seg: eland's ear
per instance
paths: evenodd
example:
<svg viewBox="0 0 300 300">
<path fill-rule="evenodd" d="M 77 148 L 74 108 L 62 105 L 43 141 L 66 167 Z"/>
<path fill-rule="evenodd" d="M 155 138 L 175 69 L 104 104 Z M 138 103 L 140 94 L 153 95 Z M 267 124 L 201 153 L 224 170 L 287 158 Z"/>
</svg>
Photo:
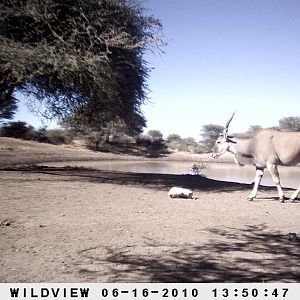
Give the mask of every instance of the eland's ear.
<svg viewBox="0 0 300 300">
<path fill-rule="evenodd" d="M 227 142 L 236 144 L 237 142 L 232 140 L 230 137 L 228 137 Z"/>
</svg>

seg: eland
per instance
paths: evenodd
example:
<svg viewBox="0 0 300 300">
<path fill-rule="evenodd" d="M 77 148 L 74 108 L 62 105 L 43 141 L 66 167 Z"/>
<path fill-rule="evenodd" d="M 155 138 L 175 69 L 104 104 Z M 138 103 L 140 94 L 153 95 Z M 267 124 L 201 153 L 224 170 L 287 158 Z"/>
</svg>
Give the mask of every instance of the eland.
<svg viewBox="0 0 300 300">
<path fill-rule="evenodd" d="M 273 181 L 278 190 L 279 198 L 281 202 L 285 202 L 285 196 L 280 183 L 280 179 L 278 170 L 278 166 L 294 166 L 300 162 L 300 132 L 284 132 L 274 129 L 264 129 L 256 133 L 253 137 L 247 138 L 236 138 L 228 134 L 228 127 L 234 116 L 234 112 L 226 124 L 225 128 L 216 141 L 214 149 L 213 158 L 217 158 L 226 152 L 231 152 L 234 156 L 235 162 L 241 165 L 254 165 L 256 168 L 256 172 L 253 189 L 247 199 L 252 200 L 257 197 L 258 188 L 264 173 L 265 167 L 269 170 Z M 290 199 L 293 203 L 300 193 L 300 184 L 298 188 L 293 194 Z"/>
</svg>

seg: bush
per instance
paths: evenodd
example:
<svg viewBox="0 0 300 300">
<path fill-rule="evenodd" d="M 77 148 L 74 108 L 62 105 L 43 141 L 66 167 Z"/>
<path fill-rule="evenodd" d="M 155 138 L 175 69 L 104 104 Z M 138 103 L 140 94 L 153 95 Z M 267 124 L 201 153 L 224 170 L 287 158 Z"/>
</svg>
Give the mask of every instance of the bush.
<svg viewBox="0 0 300 300">
<path fill-rule="evenodd" d="M 166 148 L 166 146 L 163 140 L 161 139 L 156 140 L 152 141 L 151 146 L 150 144 L 150 149 L 153 150 L 161 150 Z"/>
<path fill-rule="evenodd" d="M 1 128 L 0 133 L 1 136 L 16 138 L 20 139 L 31 140 L 39 142 L 55 144 L 69 144 L 72 142 L 73 138 L 69 132 L 61 129 L 56 129 L 46 130 L 45 128 L 41 128 L 37 130 L 32 126 L 22 121 L 16 121 L 12 122 L 4 123 Z"/>
<path fill-rule="evenodd" d="M 141 146 L 147 147 L 150 150 L 162 150 L 167 148 L 166 144 L 165 146 L 165 141 L 161 137 L 157 136 L 154 137 L 148 134 L 144 135 L 145 134 L 140 134 L 136 139 L 136 145 Z M 156 134 L 158 132 L 159 134 L 159 131 L 153 131 L 151 132 Z"/>
<path fill-rule="evenodd" d="M 148 147 L 152 144 L 152 140 L 150 136 L 144 135 L 140 134 L 142 135 L 139 135 L 136 139 L 136 144 L 139 146 L 143 146 Z"/>
<path fill-rule="evenodd" d="M 69 144 L 71 143 L 73 139 L 71 135 L 68 132 L 61 129 L 53 129 L 49 130 L 46 130 L 45 133 L 45 140 L 47 143 L 56 144 Z"/>
<path fill-rule="evenodd" d="M 194 163 L 192 166 L 191 170 L 193 174 L 194 175 L 198 175 L 203 176 L 203 170 L 207 169 L 206 168 L 206 165 L 204 163 L 200 162 L 201 163 Z"/>
<path fill-rule="evenodd" d="M 87 142 L 87 148 L 91 150 L 98 151 L 99 149 L 100 144 L 104 142 L 104 140 L 102 140 L 102 137 L 100 133 L 95 131 L 91 132 L 85 137 L 85 138 Z"/>
<path fill-rule="evenodd" d="M 10 137 L 21 139 L 30 140 L 35 139 L 36 135 L 36 131 L 33 126 L 30 125 L 25 122 L 21 121 L 14 121 L 12 122 L 8 122 L 3 124 L 1 130 L 1 136 Z"/>
<path fill-rule="evenodd" d="M 171 149 L 184 152 L 199 153 L 197 154 L 205 152 L 204 146 L 201 144 L 196 142 L 195 139 L 190 137 L 186 138 L 182 138 L 178 135 L 176 134 L 172 134 L 167 137 L 167 146 Z"/>
</svg>

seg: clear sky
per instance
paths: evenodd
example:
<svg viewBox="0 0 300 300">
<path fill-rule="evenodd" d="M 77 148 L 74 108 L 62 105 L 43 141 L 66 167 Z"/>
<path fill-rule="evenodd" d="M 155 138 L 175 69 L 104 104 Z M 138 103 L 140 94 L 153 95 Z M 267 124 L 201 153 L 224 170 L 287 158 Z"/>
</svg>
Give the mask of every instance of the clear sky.
<svg viewBox="0 0 300 300">
<path fill-rule="evenodd" d="M 283 117 L 300 116 L 300 0 L 145 0 L 144 6 L 149 9 L 149 13 L 160 19 L 163 25 L 165 38 L 168 44 L 164 49 L 165 54 L 149 54 L 145 57 L 151 67 L 155 68 L 151 73 L 148 83 L 150 90 L 150 102 L 143 106 L 142 109 L 148 122 L 145 130 L 158 129 L 166 136 L 171 133 L 177 133 L 184 137 L 190 136 L 200 140 L 200 130 L 204 124 L 217 124 L 224 125 L 232 112 L 237 111 L 230 128 L 230 132 L 242 132 L 247 130 L 250 125 L 259 125 L 266 127 L 278 125 L 278 120 Z M 33 116 L 28 116 L 22 107 L 15 118 L 34 122 Z"/>
<path fill-rule="evenodd" d="M 148 120 L 148 129 L 159 129 L 166 135 L 173 133 L 198 138 L 202 125 L 210 123 L 224 125 L 234 110 L 236 115 L 231 124 L 232 132 L 246 131 L 250 125 L 259 124 L 266 127 L 278 125 L 278 120 L 283 117 L 300 115 L 300 1 L 296 0 L 149 0 L 145 3 L 152 11 L 153 15 L 163 22 L 165 36 L 168 42 L 164 55 L 149 56 L 149 60 L 155 68 L 149 81 L 150 97 L 153 104 L 144 106 L 143 110 Z"/>
</svg>

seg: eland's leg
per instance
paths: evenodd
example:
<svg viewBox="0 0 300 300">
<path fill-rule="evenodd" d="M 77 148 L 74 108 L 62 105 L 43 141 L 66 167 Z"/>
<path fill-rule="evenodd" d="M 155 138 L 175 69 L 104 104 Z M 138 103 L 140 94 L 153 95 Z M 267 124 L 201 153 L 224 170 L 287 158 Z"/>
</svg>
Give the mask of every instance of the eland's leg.
<svg viewBox="0 0 300 300">
<path fill-rule="evenodd" d="M 280 183 L 280 179 L 278 170 L 277 165 L 267 163 L 267 167 L 272 177 L 274 183 L 277 188 L 279 197 L 279 200 L 283 203 L 285 200 L 284 192 L 283 191 Z"/>
<path fill-rule="evenodd" d="M 292 203 L 293 202 L 295 201 L 295 200 L 298 196 L 300 192 L 300 184 L 298 188 L 295 192 L 294 192 L 290 199 Z"/>
<path fill-rule="evenodd" d="M 260 168 L 256 167 L 256 170 L 255 181 L 253 189 L 250 194 L 248 198 L 248 200 L 252 201 L 257 196 L 258 188 L 264 173 L 264 168 Z"/>
</svg>

